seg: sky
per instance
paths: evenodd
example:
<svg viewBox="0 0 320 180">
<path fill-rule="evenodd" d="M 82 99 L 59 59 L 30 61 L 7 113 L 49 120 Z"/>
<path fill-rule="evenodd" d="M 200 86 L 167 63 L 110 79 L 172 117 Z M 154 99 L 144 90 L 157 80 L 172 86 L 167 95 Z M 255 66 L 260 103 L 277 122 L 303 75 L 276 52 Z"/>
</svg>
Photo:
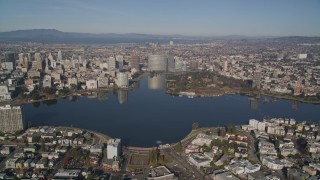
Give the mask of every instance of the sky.
<svg viewBox="0 0 320 180">
<path fill-rule="evenodd" d="M 251 36 L 320 36 L 320 0 L 0 0 L 0 32 L 25 29 L 55 29 L 67 32 L 106 33 L 136 33 L 170 35 L 175 34 L 185 35 L 208 36 L 242 35 Z"/>
</svg>

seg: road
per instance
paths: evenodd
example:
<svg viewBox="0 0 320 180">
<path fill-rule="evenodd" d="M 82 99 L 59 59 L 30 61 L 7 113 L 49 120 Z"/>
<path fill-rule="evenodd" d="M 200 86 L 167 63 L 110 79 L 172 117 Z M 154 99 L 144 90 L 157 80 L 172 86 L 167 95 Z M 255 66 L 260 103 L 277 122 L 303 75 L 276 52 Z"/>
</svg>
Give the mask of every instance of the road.
<svg viewBox="0 0 320 180">
<path fill-rule="evenodd" d="M 249 133 L 245 131 L 240 131 L 246 134 L 245 135 L 248 137 L 248 160 L 252 162 L 257 164 L 261 163 L 258 158 L 255 152 L 256 151 L 255 148 L 255 141 L 252 135 Z"/>
<path fill-rule="evenodd" d="M 162 153 L 169 157 L 176 163 L 180 166 L 182 166 L 188 173 L 192 173 L 195 176 L 194 179 L 211 179 L 207 177 L 206 178 L 204 173 L 196 167 L 190 164 L 187 159 L 187 156 L 183 154 L 180 154 L 174 151 L 174 149 L 165 149 L 160 151 L 162 152 Z"/>
</svg>

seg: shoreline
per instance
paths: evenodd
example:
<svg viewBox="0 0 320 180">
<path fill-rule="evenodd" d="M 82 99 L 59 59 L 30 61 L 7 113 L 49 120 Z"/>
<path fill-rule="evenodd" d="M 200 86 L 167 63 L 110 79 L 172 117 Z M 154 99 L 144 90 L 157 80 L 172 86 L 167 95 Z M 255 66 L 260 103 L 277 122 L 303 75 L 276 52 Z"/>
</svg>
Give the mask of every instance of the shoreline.
<svg viewBox="0 0 320 180">
<path fill-rule="evenodd" d="M 302 99 L 293 97 L 288 97 L 284 95 L 278 94 L 278 95 L 276 94 L 260 91 L 261 95 L 267 96 L 280 99 L 287 100 L 296 101 L 302 103 L 318 105 L 320 105 L 320 100 L 315 101 L 307 100 Z M 244 95 L 248 97 L 252 97 L 254 96 L 252 93 L 248 92 L 224 92 L 226 93 L 218 94 L 196 94 L 192 96 L 195 97 L 201 97 L 199 98 L 206 97 L 217 97 L 227 95 L 234 95 L 232 94 L 240 95 Z M 188 96 L 180 94 L 183 92 L 172 92 L 166 91 L 165 93 L 170 95 L 177 96 L 183 96 L 188 97 Z M 186 92 L 188 92 L 187 90 Z"/>
<path fill-rule="evenodd" d="M 74 96 L 78 96 L 83 97 L 83 96 L 88 96 L 94 92 L 105 92 L 109 93 L 110 91 L 119 90 L 131 90 L 135 88 L 129 86 L 128 88 L 121 88 L 115 87 L 101 88 L 86 90 L 77 90 L 67 95 L 53 95 L 53 97 L 51 97 L 51 96 L 45 99 L 34 100 L 32 99 L 27 98 L 21 99 L 13 99 L 9 101 L 6 101 L 0 102 L 0 106 L 8 105 L 19 106 L 26 104 L 28 104 L 53 100 L 56 100 Z M 143 72 L 136 77 L 132 79 L 132 82 L 140 81 L 142 77 L 148 74 L 147 72 Z M 81 95 L 84 94 L 85 94 L 86 92 L 86 95 Z"/>
</svg>

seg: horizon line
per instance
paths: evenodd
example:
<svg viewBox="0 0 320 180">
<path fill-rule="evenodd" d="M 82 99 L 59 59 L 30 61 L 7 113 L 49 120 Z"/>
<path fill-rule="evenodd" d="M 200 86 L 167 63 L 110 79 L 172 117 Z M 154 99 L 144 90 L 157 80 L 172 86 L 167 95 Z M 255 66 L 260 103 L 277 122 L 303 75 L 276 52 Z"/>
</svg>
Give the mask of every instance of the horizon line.
<svg viewBox="0 0 320 180">
<path fill-rule="evenodd" d="M 111 34 L 124 35 L 129 34 L 148 35 L 152 35 L 157 36 L 155 35 L 164 36 L 177 36 L 196 37 L 223 37 L 242 36 L 251 38 L 258 37 L 272 38 L 287 37 L 320 37 L 320 35 L 242 35 L 238 34 L 220 35 L 191 35 L 172 33 L 174 34 L 160 34 L 146 33 L 128 32 L 124 33 L 106 32 L 101 33 L 93 32 L 83 32 L 67 31 L 63 31 L 58 29 L 52 28 L 34 28 L 30 29 L 18 29 L 14 30 L 0 31 L 0 33 L 5 33 L 19 31 L 38 30 L 55 30 L 64 33 L 73 33 L 92 34 L 100 35 L 107 34 Z"/>
</svg>

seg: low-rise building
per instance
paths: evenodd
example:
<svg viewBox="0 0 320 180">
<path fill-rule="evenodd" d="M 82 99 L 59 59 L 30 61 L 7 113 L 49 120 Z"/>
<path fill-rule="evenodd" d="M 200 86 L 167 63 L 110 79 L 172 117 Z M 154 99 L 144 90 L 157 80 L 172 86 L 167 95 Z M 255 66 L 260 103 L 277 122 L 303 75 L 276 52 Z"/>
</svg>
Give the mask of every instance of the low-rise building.
<svg viewBox="0 0 320 180">
<path fill-rule="evenodd" d="M 150 170 L 149 177 L 146 178 L 149 180 L 170 180 L 174 179 L 174 175 L 169 169 L 164 166 L 159 166 L 154 168 L 153 168 Z"/>
<path fill-rule="evenodd" d="M 264 165 L 270 169 L 275 170 L 282 170 L 284 166 L 284 163 L 280 161 L 277 157 L 273 156 L 263 156 L 262 158 L 261 156 L 262 164 Z"/>
<path fill-rule="evenodd" d="M 201 153 L 191 153 L 190 155 L 189 153 L 189 157 L 188 160 L 197 167 L 199 168 L 202 167 L 208 167 L 210 166 L 210 162 L 213 160 Z"/>
</svg>

